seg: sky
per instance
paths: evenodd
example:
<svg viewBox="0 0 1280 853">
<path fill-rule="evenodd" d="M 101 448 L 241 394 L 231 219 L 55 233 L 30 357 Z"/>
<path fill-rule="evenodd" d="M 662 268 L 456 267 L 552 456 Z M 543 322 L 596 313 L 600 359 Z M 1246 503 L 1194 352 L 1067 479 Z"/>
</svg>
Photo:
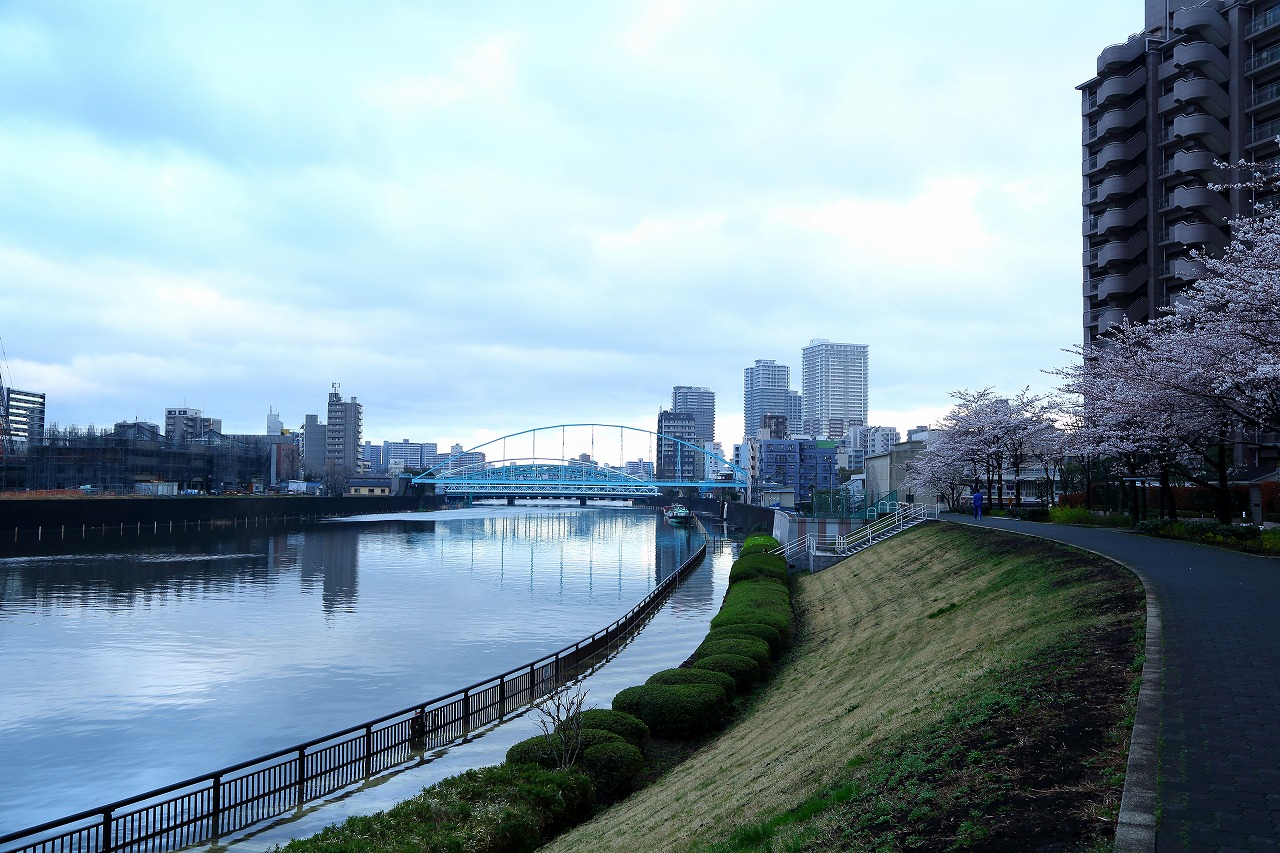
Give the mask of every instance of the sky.
<svg viewBox="0 0 1280 853">
<path fill-rule="evenodd" d="M 364 405 L 364 438 L 473 445 L 520 430 L 561 423 L 607 423 L 653 429 L 674 385 L 708 386 L 717 393 L 717 435 L 727 450 L 742 437 L 743 370 L 762 357 L 789 365 L 798 391 L 801 348 L 814 338 L 870 345 L 870 423 L 906 428 L 938 420 L 956 389 L 1045 390 L 1081 334 L 1080 84 L 1094 75 L 1097 53 L 1143 26 L 1139 0 L 1074 0 L 1070 3 L 669 0 L 622 2 L 125 2 L 10 0 L 0 5 L 0 365 L 5 384 L 46 394 L 49 423 L 106 426 L 121 420 L 163 422 L 165 407 L 196 406 L 231 433 L 264 433 L 270 407 L 292 428 L 323 409 L 333 382 Z"/>
</svg>

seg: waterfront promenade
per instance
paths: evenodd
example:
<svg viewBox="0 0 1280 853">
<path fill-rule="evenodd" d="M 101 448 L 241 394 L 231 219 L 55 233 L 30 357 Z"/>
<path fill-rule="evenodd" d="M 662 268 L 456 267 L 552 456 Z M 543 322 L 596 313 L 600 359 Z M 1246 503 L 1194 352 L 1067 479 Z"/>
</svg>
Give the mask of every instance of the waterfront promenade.
<svg viewBox="0 0 1280 853">
<path fill-rule="evenodd" d="M 1248 555 L 1203 545 L 1159 539 L 1116 530 L 1032 523 L 997 518 L 981 520 L 980 525 L 1038 536 L 1094 551 L 1127 565 L 1142 577 L 1149 595 L 1148 656 L 1117 841 L 1117 850 L 1197 851 L 1280 850 L 1280 559 Z M 943 516 L 944 520 L 978 523 L 959 515 Z"/>
</svg>

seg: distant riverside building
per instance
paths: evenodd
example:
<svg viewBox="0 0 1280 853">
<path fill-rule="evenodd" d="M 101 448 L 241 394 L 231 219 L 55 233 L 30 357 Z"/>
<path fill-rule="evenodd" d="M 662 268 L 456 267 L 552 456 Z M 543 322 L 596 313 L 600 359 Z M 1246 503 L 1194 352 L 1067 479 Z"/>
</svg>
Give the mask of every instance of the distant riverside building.
<svg viewBox="0 0 1280 853">
<path fill-rule="evenodd" d="M 328 397 L 325 439 L 325 465 L 334 464 L 349 470 L 356 470 L 360 461 L 360 449 L 362 438 L 362 407 L 354 396 L 348 401 L 344 401 L 339 391 L 339 383 L 333 383 L 332 390 Z"/>
<path fill-rule="evenodd" d="M 624 468 L 624 472 L 629 476 L 641 479 L 650 480 L 654 479 L 654 467 L 653 462 L 646 460 L 637 460 L 635 461 L 626 461 Z"/>
<path fill-rule="evenodd" d="M 657 425 L 657 464 L 656 479 L 660 481 L 680 481 L 701 479 L 705 469 L 700 453 L 689 444 L 696 444 L 695 417 L 690 413 L 678 413 L 664 410 L 659 413 Z"/>
<path fill-rule="evenodd" d="M 277 436 L 283 434 L 284 430 L 283 422 L 279 414 L 275 412 L 273 408 L 269 408 L 266 424 L 266 435 L 271 436 Z"/>
<path fill-rule="evenodd" d="M 203 417 L 200 409 L 184 407 L 166 408 L 165 415 L 165 436 L 172 441 L 191 441 L 197 439 L 206 432 L 222 432 L 222 419 Z"/>
<path fill-rule="evenodd" d="M 901 441 L 899 431 L 893 427 L 874 426 L 866 428 L 863 434 L 863 448 L 866 456 L 887 453 Z"/>
<path fill-rule="evenodd" d="M 708 387 L 674 386 L 672 393 L 671 412 L 694 415 L 694 434 L 699 442 L 715 441 L 715 394 Z"/>
<path fill-rule="evenodd" d="M 866 425 L 868 408 L 868 345 L 835 343 L 825 339 L 813 339 L 802 351 L 802 421 L 804 434 L 816 438 L 839 438 L 844 436 L 849 428 Z"/>
<path fill-rule="evenodd" d="M 762 416 L 757 437 L 782 440 L 787 438 L 789 434 L 788 417 L 782 414 L 767 414 Z"/>
<path fill-rule="evenodd" d="M 438 443 L 424 443 L 410 442 L 407 438 L 398 442 L 384 442 L 380 448 L 381 464 L 389 469 L 397 466 L 401 470 L 422 470 L 435 463 L 438 452 Z"/>
<path fill-rule="evenodd" d="M 907 437 L 907 442 L 913 442 L 917 441 L 923 443 L 927 447 L 929 441 L 931 437 L 931 428 L 925 425 L 921 425 L 908 430 Z"/>
<path fill-rule="evenodd" d="M 775 494 L 780 489 L 790 490 L 796 503 L 812 500 L 814 491 L 827 491 L 836 487 L 836 442 L 828 440 L 802 439 L 765 439 L 758 442 L 758 479 L 762 492 Z"/>
<path fill-rule="evenodd" d="M 753 366 L 744 369 L 744 439 L 757 438 L 758 430 L 762 427 L 764 415 L 782 415 L 787 417 L 789 428 L 795 429 L 801 422 L 802 402 L 800 395 L 789 387 L 790 370 L 788 366 L 779 364 L 773 360 L 757 359 Z"/>
<path fill-rule="evenodd" d="M 41 442 L 45 431 L 45 394 L 0 386 L 0 435 L 0 456 L 23 455 L 31 444 Z"/>
<path fill-rule="evenodd" d="M 307 414 L 300 430 L 300 441 L 304 470 L 307 476 L 316 477 L 324 472 L 326 453 L 326 425 L 320 421 L 317 414 Z"/>
<path fill-rule="evenodd" d="M 384 471 L 385 467 L 383 463 L 383 445 L 374 445 L 371 441 L 367 440 L 363 442 L 361 450 L 361 459 L 367 469 L 371 471 L 378 472 Z"/>
<path fill-rule="evenodd" d="M 1082 99 L 1083 247 L 1083 338 L 1086 343 L 1127 320 L 1138 324 L 1157 316 L 1204 272 L 1192 253 L 1198 249 L 1217 256 L 1230 244 L 1230 221 L 1253 213 L 1257 201 L 1253 190 L 1229 186 L 1249 177 L 1218 168 L 1218 164 L 1245 161 L 1275 166 L 1280 158 L 1280 6 L 1273 0 L 1184 0 L 1174 3 L 1146 0 L 1144 30 L 1103 50 L 1097 60 L 1095 76 L 1078 86 Z"/>
</svg>

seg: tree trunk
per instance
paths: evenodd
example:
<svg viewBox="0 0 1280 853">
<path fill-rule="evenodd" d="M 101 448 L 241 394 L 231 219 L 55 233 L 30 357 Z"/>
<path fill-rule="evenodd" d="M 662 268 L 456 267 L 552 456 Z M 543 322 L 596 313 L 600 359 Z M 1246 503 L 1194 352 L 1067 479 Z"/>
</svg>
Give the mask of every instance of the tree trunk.
<svg viewBox="0 0 1280 853">
<path fill-rule="evenodd" d="M 1227 442 L 1226 431 L 1220 431 L 1220 438 L 1217 451 L 1217 462 L 1218 486 L 1215 498 L 1217 520 L 1224 524 L 1232 524 L 1233 509 L 1228 477 Z"/>
<path fill-rule="evenodd" d="M 1160 488 L 1162 517 L 1167 517 L 1176 520 L 1177 516 L 1176 501 L 1169 480 L 1169 471 L 1167 465 L 1161 465 L 1160 472 Z"/>
</svg>

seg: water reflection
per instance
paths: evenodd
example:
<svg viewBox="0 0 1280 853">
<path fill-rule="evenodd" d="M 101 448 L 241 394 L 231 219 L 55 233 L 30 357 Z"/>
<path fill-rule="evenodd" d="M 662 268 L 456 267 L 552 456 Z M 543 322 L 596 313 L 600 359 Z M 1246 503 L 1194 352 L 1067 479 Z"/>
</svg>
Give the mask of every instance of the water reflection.
<svg viewBox="0 0 1280 853">
<path fill-rule="evenodd" d="M 107 550 L 99 545 L 61 556 L 0 559 L 0 680 L 6 686 L 0 721 L 0 834 L 272 751 L 443 694 L 569 644 L 622 616 L 698 545 L 688 531 L 665 529 L 650 510 L 539 510 L 500 508 L 463 517 L 334 524 L 310 530 L 202 532 L 171 542 Z M 690 587 L 675 600 L 710 598 L 710 588 Z"/>
</svg>

